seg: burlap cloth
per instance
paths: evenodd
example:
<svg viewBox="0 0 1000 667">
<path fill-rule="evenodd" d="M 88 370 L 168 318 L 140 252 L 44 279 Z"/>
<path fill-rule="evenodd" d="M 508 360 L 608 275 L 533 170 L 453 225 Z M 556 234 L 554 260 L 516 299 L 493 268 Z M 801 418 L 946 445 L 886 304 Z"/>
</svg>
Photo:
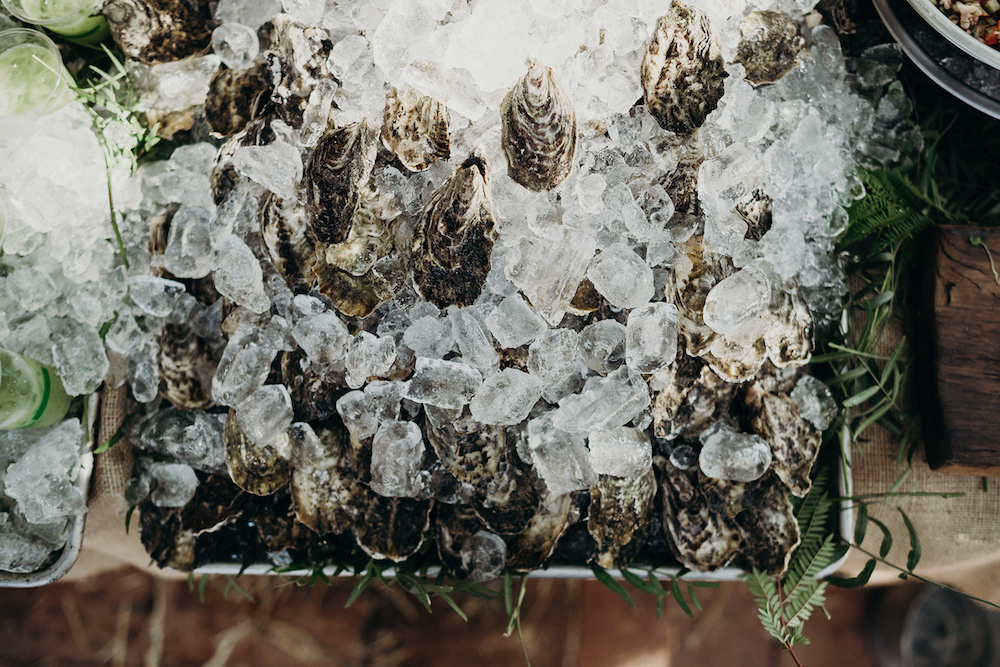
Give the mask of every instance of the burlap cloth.
<svg viewBox="0 0 1000 667">
<path fill-rule="evenodd" d="M 949 584 L 983 598 L 1000 604 L 1000 480 L 984 493 L 981 477 L 949 475 L 932 472 L 924 461 L 922 447 L 913 460 L 913 471 L 899 490 L 903 491 L 965 492 L 961 498 L 903 497 L 868 507 L 870 516 L 883 521 L 891 530 L 894 540 L 888 561 L 905 566 L 909 549 L 908 533 L 896 506 L 903 508 L 912 521 L 922 544 L 922 558 L 915 572 Z M 126 507 L 122 494 L 134 464 L 131 445 L 125 438 L 96 459 L 81 557 L 65 578 L 80 579 L 129 564 L 163 576 L 182 577 L 187 575 L 155 568 L 139 541 L 137 515 L 128 534 L 124 531 Z M 872 427 L 860 449 L 855 448 L 852 475 L 855 495 L 887 492 L 900 473 L 896 460 L 899 441 L 885 429 Z M 104 442 L 117 431 L 129 409 L 126 387 L 111 389 L 106 386 L 102 391 L 95 443 Z M 854 576 L 861 570 L 869 557 L 853 549 L 839 575 Z M 871 580 L 875 584 L 899 583 L 896 570 L 880 565 Z M 881 532 L 872 524 L 862 547 L 876 554 L 881 543 Z M 900 327 L 884 336 L 882 354 L 889 355 L 900 339 Z"/>
</svg>

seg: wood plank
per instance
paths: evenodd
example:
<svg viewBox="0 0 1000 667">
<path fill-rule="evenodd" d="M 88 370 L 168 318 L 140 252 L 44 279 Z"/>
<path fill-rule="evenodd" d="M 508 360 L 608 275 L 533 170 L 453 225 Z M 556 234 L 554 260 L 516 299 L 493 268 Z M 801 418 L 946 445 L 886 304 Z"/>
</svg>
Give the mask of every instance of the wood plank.
<svg viewBox="0 0 1000 667">
<path fill-rule="evenodd" d="M 997 474 L 1000 470 L 1000 285 L 996 281 L 987 251 L 971 244 L 970 237 L 980 237 L 996 262 L 1000 262 L 1000 228 L 942 226 L 931 229 L 926 240 L 920 306 L 917 322 L 918 336 L 918 391 L 927 457 L 931 467 L 943 472 L 962 474 Z"/>
</svg>

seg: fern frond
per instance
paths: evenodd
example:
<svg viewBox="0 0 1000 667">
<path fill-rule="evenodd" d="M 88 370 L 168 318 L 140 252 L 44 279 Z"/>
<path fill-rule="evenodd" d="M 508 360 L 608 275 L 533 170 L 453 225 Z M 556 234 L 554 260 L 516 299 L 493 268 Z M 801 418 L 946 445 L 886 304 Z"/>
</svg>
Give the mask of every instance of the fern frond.
<svg viewBox="0 0 1000 667">
<path fill-rule="evenodd" d="M 810 582 L 802 591 L 809 591 L 808 595 L 801 594 L 794 600 L 790 598 L 786 601 L 786 606 L 784 610 L 785 625 L 790 628 L 800 627 L 811 615 L 814 608 L 825 604 L 825 594 L 826 582 L 820 582 L 811 578 L 802 581 Z"/>
<path fill-rule="evenodd" d="M 757 602 L 760 621 L 765 630 L 781 643 L 788 645 L 789 637 L 784 627 L 780 597 L 776 585 L 767 575 L 754 567 L 746 579 L 748 587 Z"/>
<path fill-rule="evenodd" d="M 790 605 L 807 583 L 813 581 L 820 571 L 830 563 L 835 552 L 835 546 L 832 535 L 828 535 L 822 544 L 815 547 L 811 546 L 805 551 L 800 550 L 792 561 L 785 582 L 786 605 Z"/>
</svg>

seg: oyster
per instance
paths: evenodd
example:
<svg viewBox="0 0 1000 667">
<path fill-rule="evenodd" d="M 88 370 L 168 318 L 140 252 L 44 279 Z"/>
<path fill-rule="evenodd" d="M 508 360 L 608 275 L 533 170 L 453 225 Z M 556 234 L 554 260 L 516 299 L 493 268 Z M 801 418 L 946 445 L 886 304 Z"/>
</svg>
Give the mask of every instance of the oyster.
<svg viewBox="0 0 1000 667">
<path fill-rule="evenodd" d="M 170 62 L 196 55 L 207 53 L 211 45 L 211 31 L 207 23 L 212 19 L 207 0 L 109 0 L 102 9 L 114 41 L 127 57 L 137 60 L 147 65 Z"/>
<path fill-rule="evenodd" d="M 316 281 L 315 269 L 318 259 L 316 245 L 308 235 L 308 213 L 306 205 L 299 198 L 294 201 L 281 199 L 272 192 L 266 192 L 260 201 L 258 216 L 262 244 L 272 265 L 294 292 L 307 292 Z"/>
<path fill-rule="evenodd" d="M 645 475 L 633 480 L 605 475 L 601 475 L 597 483 L 591 487 L 591 501 L 588 514 L 587 530 L 597 543 L 593 559 L 599 567 L 608 568 L 626 567 L 642 548 L 654 508 L 653 501 L 656 489 L 656 480 L 652 468 Z"/>
<path fill-rule="evenodd" d="M 363 500 L 361 496 L 365 488 L 357 479 L 349 458 L 348 434 L 343 425 L 332 420 L 324 427 L 318 427 L 316 434 L 322 444 L 326 456 L 312 460 L 297 462 L 293 471 L 289 488 L 292 500 L 292 508 L 297 520 L 320 535 L 341 533 L 351 526 L 354 520 L 359 514 Z M 297 426 L 293 423 L 293 440 Z"/>
<path fill-rule="evenodd" d="M 437 551 L 442 564 L 448 571 L 457 575 L 464 576 L 466 572 L 462 561 L 462 550 L 466 540 L 480 530 L 486 529 L 470 505 L 451 505 L 442 503 L 437 505 L 435 528 Z"/>
<path fill-rule="evenodd" d="M 275 554 L 291 549 L 299 549 L 306 548 L 314 535 L 310 529 L 296 520 L 291 510 L 291 498 L 286 488 L 282 489 L 273 496 L 268 498 L 268 503 L 261 503 L 254 518 L 259 536 L 270 554 Z"/>
<path fill-rule="evenodd" d="M 291 476 L 291 467 L 288 459 L 279 452 L 279 444 L 262 447 L 248 438 L 243 432 L 237 422 L 235 410 L 231 409 L 225 425 L 224 433 L 227 466 L 232 480 L 243 490 L 255 495 L 269 496 L 288 483 Z M 285 439 L 287 444 L 287 436 L 281 435 Z"/>
<path fill-rule="evenodd" d="M 735 61 L 744 65 L 747 80 L 754 84 L 776 82 L 798 64 L 799 56 L 805 45 L 805 38 L 799 34 L 798 26 L 794 19 L 783 13 L 767 10 L 750 12 L 744 19 L 740 26 L 741 39 L 738 45 Z"/>
<path fill-rule="evenodd" d="M 736 385 L 727 382 L 699 359 L 688 355 L 680 348 L 674 363 L 659 370 L 650 376 L 649 383 L 653 396 L 651 408 L 654 432 L 657 437 L 672 440 L 681 437 L 696 437 L 711 424 L 729 413 L 729 407 L 736 392 Z"/>
<path fill-rule="evenodd" d="M 661 177 L 658 182 L 668 195 L 675 206 L 675 214 L 687 214 L 693 216 L 699 215 L 701 211 L 697 193 L 697 183 L 698 173 L 702 160 L 698 159 L 686 159 L 678 162 L 674 171 Z"/>
<path fill-rule="evenodd" d="M 289 15 L 284 13 L 275 15 L 271 21 L 270 50 L 264 56 L 273 75 L 274 85 L 271 96 L 279 117 L 292 128 L 300 128 L 307 113 L 313 105 L 310 100 L 313 91 L 326 85 L 332 77 L 327 61 L 333 46 L 328 33 L 320 27 L 301 24 Z"/>
<path fill-rule="evenodd" d="M 698 485 L 704 496 L 709 508 L 713 511 L 732 518 L 749 507 L 756 495 L 757 482 L 743 482 L 710 478 L 698 470 Z"/>
<path fill-rule="evenodd" d="M 715 110 L 724 92 L 723 80 L 726 76 L 720 46 L 706 15 L 697 9 L 673 0 L 667 14 L 659 18 L 642 61 L 640 77 L 644 93 L 645 106 L 663 129 L 680 134 L 690 133 L 702 125 L 709 113 Z"/>
<path fill-rule="evenodd" d="M 527 72 L 501 102 L 501 144 L 508 163 L 508 174 L 510 178 L 530 190 L 543 191 L 553 189 L 568 176 L 572 169 L 577 137 L 576 116 L 571 100 L 552 69 L 533 60 Z"/>
<path fill-rule="evenodd" d="M 733 340 L 727 336 L 718 336 L 702 356 L 703 360 L 721 377 L 728 382 L 739 383 L 751 380 L 757 373 L 767 359 L 765 342 L 762 337 L 748 344 Z"/>
<path fill-rule="evenodd" d="M 336 414 L 336 402 L 347 390 L 346 386 L 325 381 L 311 366 L 303 371 L 302 362 L 307 358 L 301 348 L 290 352 L 286 351 L 281 353 L 279 359 L 280 381 L 288 390 L 291 398 L 295 421 L 311 422 L 327 420 Z"/>
<path fill-rule="evenodd" d="M 248 122 L 268 113 L 271 102 L 271 96 L 273 85 L 272 78 L 266 62 L 260 61 L 248 69 L 242 70 L 220 69 L 212 79 L 205 103 L 205 117 L 215 135 L 221 137 L 231 136 L 244 129 Z"/>
<path fill-rule="evenodd" d="M 401 562 L 416 553 L 420 548 L 430 524 L 433 502 L 408 498 L 389 498 L 381 496 L 363 485 L 359 485 L 359 510 L 353 525 L 353 531 L 359 545 L 372 558 Z"/>
<path fill-rule="evenodd" d="M 806 365 L 809 361 L 814 347 L 814 337 L 815 325 L 813 316 L 801 293 L 797 288 L 792 291 L 782 290 L 777 305 L 772 307 L 773 315 L 765 331 L 763 339 L 766 345 L 768 358 L 776 367 L 781 368 Z"/>
<path fill-rule="evenodd" d="M 680 246 L 681 253 L 675 261 L 673 286 L 668 286 L 668 297 L 678 308 L 678 326 L 680 334 L 684 338 L 688 356 L 703 356 L 719 335 L 704 323 L 703 311 L 707 295 L 716 284 L 733 273 L 734 269 L 730 260 L 706 252 L 702 236 L 696 234 Z"/>
<path fill-rule="evenodd" d="M 771 448 L 773 457 L 771 468 L 780 480 L 798 497 L 804 497 L 812 485 L 810 474 L 822 442 L 822 434 L 813 424 L 801 417 L 796 402 L 786 394 L 777 394 L 766 391 L 758 381 L 746 388 L 745 405 L 750 416 L 752 431 L 766 440 Z"/>
<path fill-rule="evenodd" d="M 391 151 L 405 168 L 414 172 L 424 171 L 439 158 L 447 159 L 450 155 L 450 143 L 447 108 L 433 99 L 406 86 L 402 89 L 393 88 L 387 96 L 381 135 L 382 144 Z"/>
<path fill-rule="evenodd" d="M 495 222 L 490 192 L 490 168 L 484 151 L 478 147 L 455 171 L 445 184 L 431 195 L 414 230 L 412 253 L 414 281 L 418 293 L 426 300 L 443 309 L 449 305 L 466 306 L 472 305 L 481 292 L 490 269 L 493 244 L 496 237 Z"/>
<path fill-rule="evenodd" d="M 800 542 L 800 533 L 792 505 L 782 487 L 772 482 L 747 510 L 738 515 L 735 520 L 739 527 L 743 537 L 743 544 L 739 551 L 737 561 L 741 568 L 748 571 L 753 567 L 778 577 L 786 571 L 791 554 Z"/>
<path fill-rule="evenodd" d="M 699 572 L 715 571 L 727 565 L 736 554 L 742 539 L 739 528 L 733 519 L 710 508 L 694 474 L 680 470 L 662 457 L 654 457 L 654 465 L 660 473 L 660 483 L 663 494 L 663 523 L 677 558 L 686 567 Z"/>
<path fill-rule="evenodd" d="M 314 270 L 317 277 L 317 288 L 320 293 L 330 299 L 338 310 L 343 314 L 354 317 L 365 317 L 404 288 L 407 277 L 405 260 L 396 253 L 377 260 L 370 270 L 362 276 L 356 276 L 323 262 L 318 262 Z"/>
<path fill-rule="evenodd" d="M 181 571 L 191 571 L 203 562 L 207 551 L 212 545 L 214 533 L 239 519 L 249 506 L 249 497 L 224 476 L 199 473 L 200 482 L 191 500 L 182 508 L 162 508 L 155 505 L 148 497 L 140 503 L 140 540 L 153 561 L 161 568 L 166 567 Z"/>
<path fill-rule="evenodd" d="M 248 122 L 243 129 L 234 135 L 220 148 L 209 176 L 215 203 L 220 206 L 235 188 L 240 179 L 239 175 L 232 162 L 232 157 L 239 148 L 247 146 L 259 146 L 268 145 L 276 141 L 276 136 L 271 126 L 271 117 L 265 117 Z"/>
<path fill-rule="evenodd" d="M 761 190 L 755 190 L 748 198 L 738 203 L 732 211 L 747 223 L 748 228 L 744 238 L 758 242 L 772 226 L 772 199 Z"/>
<path fill-rule="evenodd" d="M 327 244 L 341 243 L 348 237 L 353 219 L 363 196 L 363 191 L 371 179 L 377 153 L 378 129 L 368 117 L 359 122 L 326 132 L 319 140 L 305 173 L 311 210 L 310 232 L 316 241 Z"/>
<path fill-rule="evenodd" d="M 160 375 L 161 394 L 175 406 L 185 410 L 205 409 L 214 405 L 211 393 L 211 386 L 217 363 L 211 347 L 205 339 L 196 335 L 187 324 L 166 324 L 158 342 L 158 363 Z"/>
<path fill-rule="evenodd" d="M 579 519 L 580 512 L 574 494 L 565 494 L 557 497 L 547 497 L 523 531 L 506 539 L 507 551 L 505 567 L 517 572 L 529 572 L 541 567 L 551 556 L 558 545 L 559 541 L 571 524 Z"/>
</svg>

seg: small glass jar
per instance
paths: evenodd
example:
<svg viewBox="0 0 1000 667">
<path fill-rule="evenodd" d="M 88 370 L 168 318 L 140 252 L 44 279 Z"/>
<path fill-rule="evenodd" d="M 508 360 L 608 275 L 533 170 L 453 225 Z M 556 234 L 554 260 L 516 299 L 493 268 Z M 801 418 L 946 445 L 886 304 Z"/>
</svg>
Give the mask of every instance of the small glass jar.
<svg viewBox="0 0 1000 667">
<path fill-rule="evenodd" d="M 19 28 L 0 32 L 0 116 L 23 116 L 35 118 L 51 113 L 68 103 L 74 97 L 68 86 L 73 80 L 63 65 L 59 51 L 51 39 L 38 31 L 24 28 Z"/>
<path fill-rule="evenodd" d="M 110 34 L 106 19 L 97 12 L 101 3 L 91 0 L 1 0 L 4 7 L 15 17 L 26 23 L 41 26 L 74 42 L 85 44 L 96 44 L 102 41 Z"/>
<path fill-rule="evenodd" d="M 64 418 L 71 400 L 54 370 L 36 361 L 0 348 L 0 430 L 48 426 L 60 421 Z"/>
</svg>

